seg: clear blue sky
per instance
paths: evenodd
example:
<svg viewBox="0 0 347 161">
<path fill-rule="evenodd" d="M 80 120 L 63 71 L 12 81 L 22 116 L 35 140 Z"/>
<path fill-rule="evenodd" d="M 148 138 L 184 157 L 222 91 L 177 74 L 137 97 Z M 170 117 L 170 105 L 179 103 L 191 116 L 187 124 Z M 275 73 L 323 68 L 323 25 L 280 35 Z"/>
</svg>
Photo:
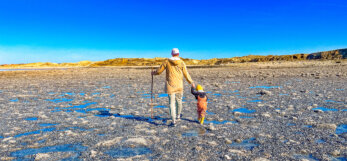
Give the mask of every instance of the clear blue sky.
<svg viewBox="0 0 347 161">
<path fill-rule="evenodd" d="M 0 0 L 0 64 L 39 62 L 45 61 L 54 62 L 74 62 L 82 60 L 102 60 L 119 57 L 169 57 L 171 49 L 175 47 L 180 49 L 182 57 L 186 57 L 198 59 L 204 59 L 216 57 L 229 57 L 249 55 L 278 55 L 283 54 L 306 53 L 347 47 L 347 0 L 341 0 L 211 0 L 207 1 L 201 0 L 144 0 L 45 0 Z"/>
</svg>

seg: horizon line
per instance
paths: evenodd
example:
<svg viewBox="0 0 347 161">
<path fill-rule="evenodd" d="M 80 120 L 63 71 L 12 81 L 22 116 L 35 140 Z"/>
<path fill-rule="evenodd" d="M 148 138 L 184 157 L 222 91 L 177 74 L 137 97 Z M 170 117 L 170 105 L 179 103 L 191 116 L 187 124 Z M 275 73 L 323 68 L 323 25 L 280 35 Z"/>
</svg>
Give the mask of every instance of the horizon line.
<svg viewBox="0 0 347 161">
<path fill-rule="evenodd" d="M 142 51 L 136 50 L 120 50 L 76 49 L 54 49 L 38 47 L 29 47 L 25 46 L 13 47 L 6 47 L 0 46 L 0 65 L 9 64 L 25 64 L 45 62 L 61 64 L 62 63 L 69 63 L 85 61 L 89 61 L 93 62 L 104 61 L 112 59 L 123 58 L 142 58 L 146 59 L 161 58 L 166 58 L 171 56 L 168 51 L 154 51 L 146 50 Z M 347 49 L 347 47 L 335 46 L 337 47 L 321 47 L 318 49 L 302 49 L 300 53 L 296 50 L 292 52 L 288 51 L 270 51 L 256 52 L 248 54 L 247 55 L 240 52 L 216 51 L 190 51 L 182 50 L 184 51 L 181 58 L 188 59 L 202 60 L 219 59 L 223 59 L 240 57 L 251 56 L 278 56 L 285 55 L 306 54 L 310 54 L 320 52 L 331 51 L 338 50 Z M 198 58 L 194 55 L 198 55 L 200 53 L 210 53 L 216 56 L 214 57 L 208 57 Z M 20 57 L 22 62 L 12 62 L 8 55 L 14 55 L 14 57 L 12 61 L 15 60 L 15 56 Z M 18 54 L 26 53 L 29 55 L 23 57 L 23 55 L 15 55 Z M 62 53 L 67 54 L 66 56 L 61 56 Z M 157 55 L 167 55 L 167 57 L 159 56 Z M 230 57 L 226 57 L 225 54 L 230 55 Z M 51 58 L 47 61 L 47 56 Z M 6 59 L 10 61 L 6 62 Z M 54 59 L 55 61 L 51 61 Z M 277 54 L 270 54 L 275 53 Z"/>
<path fill-rule="evenodd" d="M 159 58 L 164 59 L 168 57 L 116 57 L 114 58 L 106 59 L 98 61 L 84 60 L 77 61 L 73 62 L 58 62 L 40 61 L 28 63 L 16 63 L 4 64 L 0 64 L 0 66 L 3 65 L 15 65 L 26 64 L 43 63 L 64 64 L 62 63 L 76 63 L 85 61 L 96 62 L 100 62 L 115 59 L 154 59 Z M 264 56 L 262 57 L 271 56 L 283 56 L 290 55 L 307 54 L 312 54 L 322 52 L 333 51 L 338 50 L 342 50 L 347 49 L 347 48 L 339 48 L 335 49 L 329 50 L 310 52 L 311 53 L 303 53 L 285 54 L 278 54 L 260 55 L 255 55 L 251 54 L 242 56 L 224 57 L 218 57 L 203 59 L 197 59 L 186 57 L 180 57 L 183 59 L 202 60 L 221 59 L 241 58 L 243 57 L 252 56 Z"/>
</svg>

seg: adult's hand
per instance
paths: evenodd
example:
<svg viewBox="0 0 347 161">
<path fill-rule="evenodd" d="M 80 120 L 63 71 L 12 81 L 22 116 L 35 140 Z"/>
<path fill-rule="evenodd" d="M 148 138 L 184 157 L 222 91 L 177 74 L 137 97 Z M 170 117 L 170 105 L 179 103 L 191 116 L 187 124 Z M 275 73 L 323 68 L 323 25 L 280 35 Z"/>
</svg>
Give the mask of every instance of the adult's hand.
<svg viewBox="0 0 347 161">
<path fill-rule="evenodd" d="M 196 88 L 195 85 L 194 81 L 191 85 L 194 89 Z"/>
</svg>

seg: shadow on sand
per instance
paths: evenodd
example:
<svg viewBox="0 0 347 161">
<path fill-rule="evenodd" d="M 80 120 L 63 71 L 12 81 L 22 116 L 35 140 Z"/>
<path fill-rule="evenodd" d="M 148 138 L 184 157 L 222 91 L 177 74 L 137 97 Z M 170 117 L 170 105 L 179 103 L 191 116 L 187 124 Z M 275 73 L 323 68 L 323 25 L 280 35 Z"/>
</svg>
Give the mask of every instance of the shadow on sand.
<svg viewBox="0 0 347 161">
<path fill-rule="evenodd" d="M 108 112 L 110 111 L 98 111 L 101 113 L 95 116 L 102 117 L 108 117 L 112 116 L 120 118 L 128 119 L 130 120 L 141 121 L 149 123 L 157 126 L 160 125 L 166 125 L 168 118 L 163 118 L 159 116 L 154 116 L 153 119 L 150 117 L 141 116 L 129 115 L 120 115 L 119 113 L 113 114 Z"/>
<path fill-rule="evenodd" d="M 110 111 L 104 111 L 100 110 L 99 113 L 101 113 L 95 116 L 102 117 L 109 117 L 113 116 L 116 117 L 121 118 L 138 121 L 141 121 L 149 123 L 153 125 L 159 126 L 160 125 L 166 125 L 167 127 L 167 120 L 170 120 L 170 118 L 165 118 L 158 116 L 154 116 L 153 118 L 149 117 L 142 116 L 128 115 L 120 115 L 119 113 L 113 114 L 108 112 Z M 188 122 L 197 123 L 197 121 L 184 118 L 183 119 L 181 114 L 181 120 L 188 121 Z"/>
</svg>

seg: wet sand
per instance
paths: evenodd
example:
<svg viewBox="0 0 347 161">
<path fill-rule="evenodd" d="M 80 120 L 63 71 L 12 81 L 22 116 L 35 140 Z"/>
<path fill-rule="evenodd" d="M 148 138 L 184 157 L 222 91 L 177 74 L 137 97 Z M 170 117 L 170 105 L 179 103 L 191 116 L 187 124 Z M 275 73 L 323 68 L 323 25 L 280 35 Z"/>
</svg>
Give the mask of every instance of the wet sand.
<svg viewBox="0 0 347 161">
<path fill-rule="evenodd" d="M 0 160 L 18 159 L 23 160 L 28 159 L 55 160 L 64 159 L 109 160 L 113 159 L 154 160 L 267 160 L 323 160 L 346 159 L 347 119 L 347 66 L 343 63 L 324 65 L 303 65 L 299 62 L 295 65 L 245 65 L 217 68 L 191 68 L 189 71 L 194 81 L 202 85 L 208 93 L 209 99 L 207 118 L 204 125 L 199 125 L 196 121 L 196 100 L 190 93 L 190 86 L 185 82 L 183 118 L 176 127 L 169 127 L 168 98 L 164 91 L 165 73 L 155 77 L 155 96 L 154 119 L 150 119 L 150 69 L 123 68 L 119 67 L 97 68 L 75 68 L 51 70 L 7 71 L 0 71 Z"/>
</svg>

